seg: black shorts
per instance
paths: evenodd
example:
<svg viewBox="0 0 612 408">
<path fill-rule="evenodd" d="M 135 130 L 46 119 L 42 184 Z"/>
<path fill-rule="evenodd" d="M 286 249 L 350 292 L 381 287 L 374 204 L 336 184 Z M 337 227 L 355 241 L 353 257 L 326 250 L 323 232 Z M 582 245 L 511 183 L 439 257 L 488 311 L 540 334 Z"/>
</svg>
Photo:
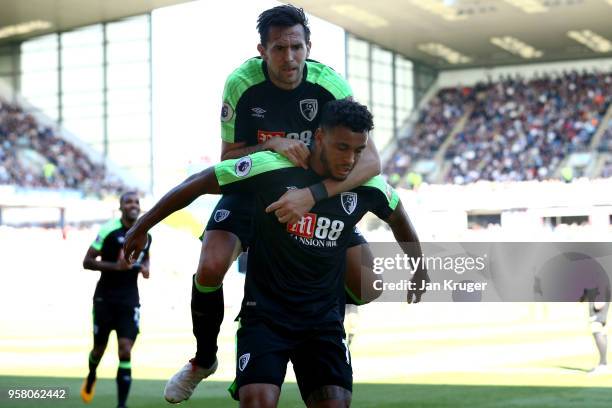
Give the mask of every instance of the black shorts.
<svg viewBox="0 0 612 408">
<path fill-rule="evenodd" d="M 288 361 L 292 362 L 301 396 L 305 402 L 312 392 L 324 386 L 331 385 L 339 386 L 351 392 L 353 380 L 350 353 L 345 338 L 344 330 L 341 324 L 326 330 L 319 329 L 306 331 L 296 331 L 275 327 L 260 321 L 244 322 L 237 332 L 237 353 L 236 378 L 229 390 L 235 400 L 239 399 L 239 390 L 242 386 L 256 383 L 273 384 L 281 387 L 284 381 Z"/>
<path fill-rule="evenodd" d="M 118 338 L 127 338 L 134 341 L 139 333 L 140 305 L 133 305 L 110 302 L 102 300 L 94 300 L 93 311 L 94 344 L 99 345 L 106 344 L 111 331 L 115 330 Z"/>
<path fill-rule="evenodd" d="M 248 249 L 251 240 L 253 224 L 252 224 L 255 201 L 252 194 L 232 194 L 222 196 L 215 208 L 206 226 L 206 231 L 219 230 L 230 232 L 237 236 L 240 240 L 244 251 Z"/>
<path fill-rule="evenodd" d="M 206 226 L 206 231 L 219 230 L 230 232 L 237 236 L 240 240 L 242 245 L 243 251 L 247 251 L 249 246 L 252 242 L 254 211 L 255 202 L 251 194 L 233 194 L 222 196 L 215 208 Z M 358 245 L 367 244 L 366 240 L 356 226 L 352 233 L 348 247 L 350 248 Z M 205 231 L 200 238 L 201 240 L 205 233 Z"/>
<path fill-rule="evenodd" d="M 589 302 L 589 313 L 591 322 L 598 322 L 605 326 L 607 321 L 607 317 L 610 304 L 609 302 L 606 302 L 604 307 L 597 311 L 594 306 L 594 302 Z"/>
</svg>

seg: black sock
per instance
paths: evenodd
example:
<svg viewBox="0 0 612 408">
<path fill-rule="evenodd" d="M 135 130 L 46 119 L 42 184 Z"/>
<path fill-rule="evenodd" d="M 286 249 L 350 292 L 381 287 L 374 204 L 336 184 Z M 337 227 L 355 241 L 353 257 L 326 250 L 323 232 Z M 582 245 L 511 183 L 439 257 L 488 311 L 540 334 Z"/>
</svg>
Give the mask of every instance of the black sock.
<svg viewBox="0 0 612 408">
<path fill-rule="evenodd" d="M 128 360 L 120 360 L 116 379 L 118 395 L 118 406 L 123 407 L 125 406 L 131 384 L 132 380 L 131 373 L 131 362 L 128 358 Z"/>
<path fill-rule="evenodd" d="M 94 357 L 92 352 L 90 352 L 89 357 L 89 372 L 87 377 L 86 388 L 86 392 L 90 394 L 92 386 L 96 379 L 96 371 L 97 367 L 99 364 L 100 360 Z"/>
<path fill-rule="evenodd" d="M 195 358 L 195 362 L 198 366 L 206 368 L 211 367 L 216 359 L 217 345 L 217 340 L 224 314 L 224 302 L 222 285 L 218 287 L 207 287 L 197 284 L 194 276 L 192 283 L 192 292 L 191 309 L 193 329 L 193 333 L 196 338 L 197 344 L 197 349 Z"/>
</svg>

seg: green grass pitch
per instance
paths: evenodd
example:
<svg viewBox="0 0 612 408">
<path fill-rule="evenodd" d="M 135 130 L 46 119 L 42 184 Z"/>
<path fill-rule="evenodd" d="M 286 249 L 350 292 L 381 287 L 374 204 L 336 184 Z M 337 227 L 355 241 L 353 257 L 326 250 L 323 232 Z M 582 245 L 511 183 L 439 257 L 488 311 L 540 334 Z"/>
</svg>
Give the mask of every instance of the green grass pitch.
<svg viewBox="0 0 612 408">
<path fill-rule="evenodd" d="M 608 408 L 612 399 L 612 389 L 603 387 L 548 387 L 463 385 L 421 384 L 373 384 L 357 383 L 354 388 L 353 407 L 376 408 L 425 407 L 429 408 L 488 407 L 519 407 L 556 408 L 571 407 Z M 0 407 L 14 408 L 27 407 L 85 407 L 80 398 L 79 391 L 82 380 L 78 378 L 44 377 L 17 377 L 1 376 L 0 381 L 0 388 L 3 394 L 0 398 Z M 135 380 L 132 387 L 128 404 L 130 408 L 158 408 L 171 406 L 163 400 L 162 393 L 165 382 L 157 380 Z M 238 404 L 230 398 L 226 390 L 228 383 L 211 381 L 199 387 L 192 399 L 179 406 L 184 407 L 236 407 Z M 8 400 L 7 389 L 15 387 L 69 387 L 69 397 L 65 400 Z M 115 383 L 113 379 L 104 378 L 98 381 L 95 398 L 89 407 L 113 407 L 116 403 L 116 394 Z M 283 386 L 280 407 L 304 407 L 295 383 L 288 383 Z"/>
</svg>

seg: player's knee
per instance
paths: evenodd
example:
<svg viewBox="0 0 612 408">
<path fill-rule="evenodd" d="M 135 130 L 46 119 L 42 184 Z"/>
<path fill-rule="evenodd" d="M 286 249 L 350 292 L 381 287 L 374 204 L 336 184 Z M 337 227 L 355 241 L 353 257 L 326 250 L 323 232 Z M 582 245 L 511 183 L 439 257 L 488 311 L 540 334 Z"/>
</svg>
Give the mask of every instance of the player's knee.
<svg viewBox="0 0 612 408">
<path fill-rule="evenodd" d="M 242 247 L 240 239 L 231 232 L 213 230 L 206 233 L 202 246 L 200 258 L 196 275 L 196 280 L 200 285 L 212 287 L 221 285 L 221 284 L 228 269 L 240 253 Z"/>
<path fill-rule="evenodd" d="M 120 360 L 127 360 L 131 359 L 131 352 L 133 344 L 132 340 L 126 339 L 121 339 L 119 340 L 118 349 L 118 356 Z"/>
<path fill-rule="evenodd" d="M 280 393 L 280 389 L 278 386 L 270 384 L 250 384 L 242 386 L 239 391 L 240 408 L 273 408 L 277 406 Z"/>
<path fill-rule="evenodd" d="M 200 285 L 213 287 L 221 285 L 228 268 L 228 264 L 232 264 L 230 260 L 222 259 L 214 255 L 212 256 L 207 256 L 205 260 L 199 264 L 196 276 L 196 280 Z"/>
<path fill-rule="evenodd" d="M 92 356 L 97 359 L 101 359 L 104 353 L 106 348 L 106 344 L 97 344 L 96 346 L 95 344 L 91 352 Z"/>
<path fill-rule="evenodd" d="M 123 361 L 126 360 L 130 360 L 131 358 L 131 348 L 127 349 L 119 349 L 118 351 L 118 355 L 119 359 Z"/>
<path fill-rule="evenodd" d="M 350 406 L 352 395 L 350 391 L 342 387 L 335 385 L 327 385 L 319 388 L 313 391 L 309 396 L 306 402 L 307 408 L 344 408 Z"/>
<path fill-rule="evenodd" d="M 591 322 L 591 329 L 593 334 L 599 333 L 603 333 L 604 331 L 604 326 L 601 322 L 595 321 L 593 322 Z"/>
</svg>

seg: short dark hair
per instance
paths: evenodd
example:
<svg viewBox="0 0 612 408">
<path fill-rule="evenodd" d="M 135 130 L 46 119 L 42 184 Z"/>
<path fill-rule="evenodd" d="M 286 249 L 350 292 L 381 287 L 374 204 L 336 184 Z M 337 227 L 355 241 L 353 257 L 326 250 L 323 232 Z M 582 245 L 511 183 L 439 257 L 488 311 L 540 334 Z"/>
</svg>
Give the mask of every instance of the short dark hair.
<svg viewBox="0 0 612 408">
<path fill-rule="evenodd" d="M 374 128 L 373 121 L 373 117 L 366 106 L 349 99 L 344 99 L 340 100 L 335 100 L 328 102 L 323 106 L 320 123 L 320 127 L 328 129 L 339 126 L 344 126 L 354 132 L 369 132 Z"/>
<path fill-rule="evenodd" d="M 307 18 L 302 8 L 298 8 L 290 4 L 282 5 L 266 10 L 259 15 L 257 22 L 257 27 L 260 37 L 260 41 L 263 46 L 267 45 L 270 27 L 292 27 L 299 24 L 303 27 L 306 44 L 310 41 L 310 31 Z"/>
<path fill-rule="evenodd" d="M 133 195 L 137 195 L 135 196 L 139 197 L 139 195 L 138 191 L 133 190 L 131 191 L 127 191 L 121 194 L 119 200 L 120 205 L 123 204 L 124 201 L 128 196 Z"/>
</svg>

